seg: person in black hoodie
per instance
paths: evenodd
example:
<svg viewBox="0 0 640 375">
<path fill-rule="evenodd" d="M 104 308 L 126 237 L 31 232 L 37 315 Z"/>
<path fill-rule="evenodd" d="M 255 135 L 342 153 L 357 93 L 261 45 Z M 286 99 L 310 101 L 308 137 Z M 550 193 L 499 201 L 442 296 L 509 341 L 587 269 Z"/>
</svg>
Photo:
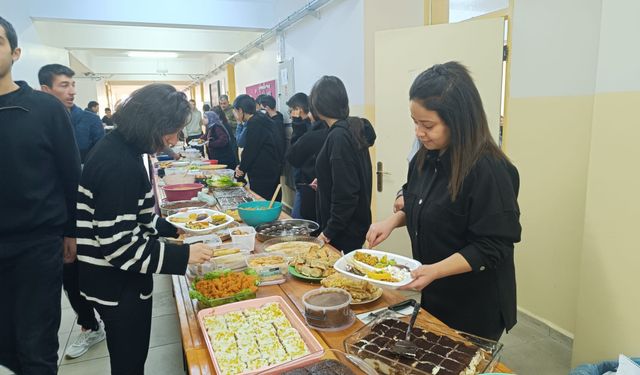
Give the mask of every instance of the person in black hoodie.
<svg viewBox="0 0 640 375">
<path fill-rule="evenodd" d="M 281 145 L 274 124 L 266 115 L 256 111 L 256 102 L 249 95 L 243 94 L 236 98 L 233 105 L 236 118 L 239 124 L 246 121 L 245 132 L 245 146 L 242 151 L 240 164 L 236 169 L 236 178 L 241 178 L 248 174 L 251 189 L 265 199 L 271 199 L 279 183 L 283 163 Z M 276 199 L 280 200 L 281 192 Z"/>
<path fill-rule="evenodd" d="M 349 116 L 349 105 L 347 93 L 344 85 L 340 79 L 334 76 L 324 76 L 314 84 L 310 97 L 311 111 L 328 125 L 329 129 L 326 140 L 316 159 L 317 190 L 316 209 L 321 231 L 319 238 L 346 253 L 359 248 L 363 245 L 367 231 L 371 223 L 372 167 L 368 148 L 372 146 L 376 137 L 374 129 L 368 120 Z"/>
<path fill-rule="evenodd" d="M 272 120 L 276 131 L 277 138 L 283 159 L 287 148 L 287 141 L 286 130 L 284 122 L 284 118 L 283 114 L 276 110 L 276 101 L 274 97 L 270 95 L 266 94 L 259 95 L 258 103 L 261 109 L 265 111 L 266 115 Z"/>
<path fill-rule="evenodd" d="M 421 306 L 452 328 L 497 341 L 505 330 L 511 329 L 516 324 L 516 285 L 514 259 L 514 243 L 520 241 L 521 230 L 517 198 L 519 187 L 519 173 L 496 144 L 490 132 L 480 96 L 466 67 L 456 62 L 450 62 L 440 65 L 435 65 L 419 75 L 410 88 L 410 111 L 415 124 L 415 133 L 423 145 L 410 163 L 407 183 L 403 186 L 404 208 L 383 221 L 372 225 L 367 237 L 370 246 L 375 246 L 385 240 L 394 228 L 406 225 L 411 239 L 413 257 L 424 264 L 412 272 L 414 279 L 406 288 L 422 290 Z"/>
<path fill-rule="evenodd" d="M 61 317 L 61 298 L 63 271 L 63 259 L 72 261 L 76 257 L 75 236 L 75 212 L 76 196 L 80 174 L 80 157 L 69 115 L 62 103 L 51 95 L 31 89 L 24 81 L 13 82 L 11 73 L 12 65 L 20 58 L 17 35 L 11 24 L 0 16 L 0 133 L 6 153 L 0 166 L 0 210 L 4 218 L 0 221 L 0 325 L 0 364 L 19 374 L 57 374 L 58 331 Z"/>
<path fill-rule="evenodd" d="M 310 185 L 316 178 L 315 168 L 316 158 L 325 141 L 328 131 L 328 127 L 324 121 L 316 121 L 312 123 L 313 118 L 309 110 L 308 96 L 303 93 L 297 93 L 291 97 L 287 104 L 290 108 L 291 115 L 293 122 L 293 133 L 291 144 L 286 153 L 286 160 L 294 167 L 293 171 L 296 190 L 292 212 L 292 217 L 315 221 L 317 220 L 315 199 L 316 192 Z"/>
</svg>

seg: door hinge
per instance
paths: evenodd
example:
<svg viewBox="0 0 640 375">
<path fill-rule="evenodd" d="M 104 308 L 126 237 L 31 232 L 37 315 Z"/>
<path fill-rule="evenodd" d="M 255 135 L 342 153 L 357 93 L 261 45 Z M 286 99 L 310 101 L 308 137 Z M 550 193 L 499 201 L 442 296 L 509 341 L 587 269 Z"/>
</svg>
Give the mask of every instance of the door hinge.
<svg viewBox="0 0 640 375">
<path fill-rule="evenodd" d="M 503 45 L 503 61 L 507 61 L 509 54 L 509 49 L 508 45 Z"/>
</svg>

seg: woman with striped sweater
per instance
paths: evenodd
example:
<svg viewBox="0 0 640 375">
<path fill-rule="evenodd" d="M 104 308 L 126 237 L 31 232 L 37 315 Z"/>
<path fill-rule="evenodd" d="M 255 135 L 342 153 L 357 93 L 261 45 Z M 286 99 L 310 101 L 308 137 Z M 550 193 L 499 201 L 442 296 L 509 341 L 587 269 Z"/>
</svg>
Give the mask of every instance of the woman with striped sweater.
<svg viewBox="0 0 640 375">
<path fill-rule="evenodd" d="M 153 274 L 185 274 L 187 264 L 201 263 L 210 259 L 213 250 L 203 244 L 175 245 L 158 241 L 159 236 L 174 237 L 178 235 L 176 229 L 154 213 L 155 198 L 143 161 L 143 154 L 155 153 L 177 142 L 177 135 L 189 120 L 191 110 L 184 94 L 165 84 L 151 84 L 136 91 L 119 106 L 114 117 L 118 127 L 96 145 L 87 158 L 80 182 L 77 206 L 77 239 L 81 295 L 94 304 L 105 324 L 112 374 L 143 374 L 149 345 L 152 308 Z"/>
</svg>

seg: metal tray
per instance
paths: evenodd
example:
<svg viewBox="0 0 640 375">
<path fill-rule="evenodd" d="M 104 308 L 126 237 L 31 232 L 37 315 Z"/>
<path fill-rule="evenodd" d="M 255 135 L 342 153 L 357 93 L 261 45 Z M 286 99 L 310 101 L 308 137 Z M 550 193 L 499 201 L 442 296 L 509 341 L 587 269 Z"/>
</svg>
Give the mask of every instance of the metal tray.
<svg viewBox="0 0 640 375">
<path fill-rule="evenodd" d="M 410 316 L 400 318 L 396 317 L 395 313 L 390 311 L 384 311 L 375 319 L 346 338 L 344 342 L 345 351 L 350 354 L 357 356 L 363 360 L 368 364 L 378 370 L 380 374 L 391 375 L 429 375 L 433 373 L 424 371 L 407 364 L 410 361 L 387 351 L 387 355 L 367 350 L 366 345 L 363 349 L 357 343 L 371 333 L 373 328 L 379 323 L 388 319 L 398 320 L 408 323 Z M 480 349 L 478 359 L 479 359 L 472 374 L 478 374 L 492 371 L 499 361 L 503 345 L 498 342 L 482 338 L 462 332 L 431 324 L 422 324 L 416 323 L 414 326 L 434 333 L 441 336 L 445 336 L 459 343 L 470 344 L 477 346 Z"/>
<path fill-rule="evenodd" d="M 260 225 L 256 227 L 257 239 L 262 242 L 276 238 L 292 236 L 306 236 L 310 235 L 319 229 L 319 224 L 313 221 L 298 219 L 289 219 L 285 220 L 280 220 Z"/>
</svg>

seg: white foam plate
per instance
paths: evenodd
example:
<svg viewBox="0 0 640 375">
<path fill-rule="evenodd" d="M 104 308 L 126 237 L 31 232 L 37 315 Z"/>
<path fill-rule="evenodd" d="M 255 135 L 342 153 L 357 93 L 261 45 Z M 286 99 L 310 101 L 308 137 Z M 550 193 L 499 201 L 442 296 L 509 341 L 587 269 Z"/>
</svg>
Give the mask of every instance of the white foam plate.
<svg viewBox="0 0 640 375">
<path fill-rule="evenodd" d="M 339 258 L 334 265 L 334 269 L 343 274 L 350 277 L 370 282 L 372 284 L 382 287 L 391 289 L 395 289 L 408 284 L 413 280 L 410 276 L 404 280 L 397 282 L 392 282 L 375 280 L 365 276 L 360 276 L 347 271 L 347 266 L 355 254 L 356 251 L 370 254 L 381 258 L 386 255 L 388 259 L 392 259 L 396 261 L 397 264 L 406 266 L 413 270 L 422 265 L 419 261 L 392 253 L 382 251 L 366 249 L 357 249 Z M 360 265 L 364 265 L 365 267 L 373 270 L 375 268 L 359 262 Z"/>
<path fill-rule="evenodd" d="M 230 216 L 225 214 L 225 213 L 214 210 L 206 209 L 194 209 L 185 212 L 181 212 L 171 215 L 167 217 L 167 221 L 174 226 L 183 230 L 188 233 L 195 234 L 204 234 L 209 233 L 224 227 L 229 224 L 235 220 Z M 208 215 L 207 219 L 201 221 L 211 222 L 211 215 L 223 215 L 226 217 L 226 221 L 224 223 L 217 225 L 210 224 L 209 227 L 202 229 L 191 229 L 186 227 L 186 223 L 176 223 L 171 221 L 171 218 L 178 217 L 187 217 L 193 213 L 197 214 L 204 213 Z"/>
</svg>

